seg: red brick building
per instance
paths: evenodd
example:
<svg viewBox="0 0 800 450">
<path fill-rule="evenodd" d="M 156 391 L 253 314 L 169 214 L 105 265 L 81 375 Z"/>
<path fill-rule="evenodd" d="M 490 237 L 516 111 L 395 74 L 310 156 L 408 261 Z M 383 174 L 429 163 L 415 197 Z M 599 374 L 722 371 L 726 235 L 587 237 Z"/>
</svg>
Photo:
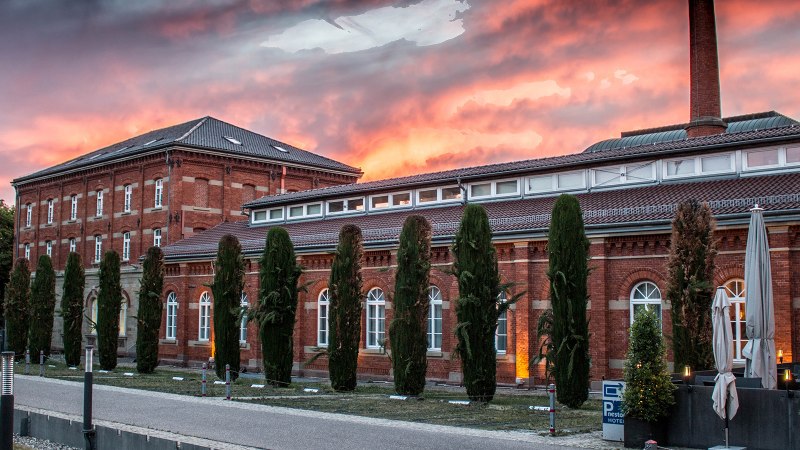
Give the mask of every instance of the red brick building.
<svg viewBox="0 0 800 450">
<path fill-rule="evenodd" d="M 591 336 L 592 379 L 621 375 L 633 311 L 643 307 L 660 311 L 665 335 L 671 330 L 669 303 L 664 300 L 667 283 L 666 267 L 672 219 L 679 202 L 692 198 L 708 203 L 716 218 L 720 246 L 714 283 L 727 288 L 732 301 L 736 345 L 735 360 L 742 361 L 741 349 L 745 343 L 743 264 L 750 208 L 757 204 L 764 208 L 771 249 L 776 321 L 776 346 L 790 362 L 800 349 L 800 241 L 800 122 L 774 112 L 722 118 L 713 5 L 710 0 L 690 0 L 691 86 L 690 119 L 688 123 L 625 133 L 619 138 L 596 143 L 578 154 L 476 167 L 264 197 L 244 204 L 251 220 L 225 223 L 165 248 L 168 263 L 165 293 L 164 339 L 159 351 L 163 359 L 196 365 L 211 356 L 211 294 L 205 284 L 211 281 L 211 264 L 220 236 L 230 232 L 241 240 L 247 260 L 245 295 L 250 303 L 258 297 L 258 261 L 269 226 L 282 226 L 288 230 L 305 271 L 300 281 L 308 284 L 308 292 L 301 294 L 294 337 L 296 371 L 307 374 L 326 373 L 325 358 L 307 366 L 301 364 L 327 343 L 327 280 L 339 229 L 348 222 L 360 225 L 364 236 L 364 307 L 358 370 L 361 376 L 391 378 L 391 364 L 381 343 L 392 317 L 393 284 L 397 243 L 404 218 L 421 213 L 433 226 L 432 270 L 430 296 L 428 378 L 455 381 L 461 378 L 460 362 L 453 359 L 457 282 L 443 270 L 452 264 L 450 248 L 465 203 L 483 203 L 489 214 L 503 282 L 516 283 L 507 295 L 523 293 L 521 298 L 500 321 L 496 340 L 499 382 L 530 382 L 528 377 L 542 375 L 542 368 L 530 364 L 539 347 L 535 332 L 538 317 L 549 307 L 546 246 L 551 207 L 560 193 L 574 193 L 580 201 L 591 246 L 590 302 L 587 309 Z M 252 369 L 261 366 L 255 325 L 242 330 L 242 358 Z"/>
<path fill-rule="evenodd" d="M 36 261 L 41 254 L 48 254 L 53 258 L 55 270 L 63 270 L 70 250 L 80 253 L 87 269 L 86 307 L 92 309 L 97 267 L 103 252 L 112 249 L 119 253 L 123 262 L 123 284 L 127 315 L 134 314 L 140 271 L 136 261 L 152 245 L 167 245 L 221 223 L 246 220 L 241 211 L 241 204 L 263 196 L 355 182 L 362 173 L 358 169 L 209 117 L 204 118 L 149 132 L 87 154 L 67 162 L 14 180 L 19 219 L 15 228 L 16 256 Z M 132 321 L 121 327 L 121 348 L 128 349 L 135 341 L 135 325 Z M 54 329 L 55 340 L 60 342 L 60 323 Z"/>
</svg>

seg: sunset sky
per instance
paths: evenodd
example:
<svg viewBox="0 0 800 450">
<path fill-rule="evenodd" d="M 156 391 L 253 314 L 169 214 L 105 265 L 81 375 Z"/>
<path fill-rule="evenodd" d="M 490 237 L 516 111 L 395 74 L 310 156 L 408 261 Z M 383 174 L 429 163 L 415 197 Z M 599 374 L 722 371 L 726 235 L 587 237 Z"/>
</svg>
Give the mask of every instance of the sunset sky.
<svg viewBox="0 0 800 450">
<path fill-rule="evenodd" d="M 143 132 L 208 115 L 362 168 L 366 180 L 480 164 L 579 152 L 595 141 L 618 136 L 621 131 L 688 121 L 688 6 L 685 0 L 639 1 L 478 0 L 334 1 L 213 1 L 97 0 L 91 1 L 9 0 L 0 3 L 0 198 L 15 202 L 10 180 Z M 722 109 L 725 116 L 772 110 L 800 119 L 800 2 L 720 0 L 716 3 L 722 90 Z"/>
</svg>

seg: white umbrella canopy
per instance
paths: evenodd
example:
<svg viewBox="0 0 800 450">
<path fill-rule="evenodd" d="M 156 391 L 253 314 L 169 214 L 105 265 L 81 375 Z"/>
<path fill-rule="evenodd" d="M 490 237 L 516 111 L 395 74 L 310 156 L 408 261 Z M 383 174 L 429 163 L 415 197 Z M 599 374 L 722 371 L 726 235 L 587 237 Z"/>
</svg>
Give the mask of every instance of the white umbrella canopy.
<svg viewBox="0 0 800 450">
<path fill-rule="evenodd" d="M 715 359 L 715 365 L 718 372 L 715 381 L 715 385 L 712 395 L 714 411 L 722 418 L 726 420 L 727 429 L 727 420 L 733 418 L 738 410 L 739 404 L 735 381 L 735 377 L 732 372 L 733 366 L 733 337 L 730 316 L 730 303 L 724 287 L 718 287 L 713 301 L 711 310 L 713 331 L 713 351 Z"/>
<path fill-rule="evenodd" d="M 749 340 L 742 352 L 746 359 L 745 377 L 761 377 L 763 388 L 772 389 L 777 389 L 777 370 L 774 338 L 775 328 L 770 261 L 767 235 L 762 214 L 763 210 L 756 205 L 751 211 L 751 215 L 745 255 L 746 320 L 746 333 Z"/>
</svg>

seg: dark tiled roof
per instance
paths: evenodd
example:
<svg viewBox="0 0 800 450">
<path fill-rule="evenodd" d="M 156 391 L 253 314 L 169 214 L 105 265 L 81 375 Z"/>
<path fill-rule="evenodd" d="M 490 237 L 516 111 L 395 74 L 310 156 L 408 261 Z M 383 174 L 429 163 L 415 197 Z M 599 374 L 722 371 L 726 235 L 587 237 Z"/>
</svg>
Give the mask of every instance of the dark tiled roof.
<svg viewBox="0 0 800 450">
<path fill-rule="evenodd" d="M 244 208 L 254 208 L 271 205 L 292 203 L 310 199 L 314 200 L 381 191 L 385 192 L 391 189 L 400 189 L 433 184 L 453 183 L 492 176 L 512 176 L 519 173 L 529 173 L 567 168 L 575 168 L 586 164 L 611 163 L 615 161 L 636 158 L 648 158 L 668 154 L 711 149 L 718 147 L 732 148 L 738 145 L 749 145 L 767 142 L 778 142 L 786 140 L 800 139 L 800 125 L 791 125 L 785 127 L 699 137 L 681 140 L 607 150 L 602 152 L 586 152 L 561 156 L 486 165 L 361 183 L 356 183 L 263 197 L 244 204 Z"/>
<path fill-rule="evenodd" d="M 210 117 L 205 117 L 180 124 L 152 131 L 89 153 L 55 166 L 15 179 L 12 183 L 18 183 L 48 175 L 127 157 L 153 150 L 170 146 L 179 145 L 217 151 L 243 157 L 251 157 L 310 166 L 360 175 L 360 169 L 336 161 Z M 237 145 L 227 140 L 225 136 L 232 137 L 243 144 Z M 283 153 L 279 147 L 288 151 Z"/>
<path fill-rule="evenodd" d="M 708 202 L 718 220 L 746 219 L 749 209 L 756 203 L 762 206 L 768 215 L 800 209 L 800 173 L 733 178 L 694 182 L 668 183 L 644 187 L 591 192 L 578 195 L 587 229 L 607 231 L 613 228 L 635 227 L 641 230 L 643 225 L 658 226 L 665 230 L 669 227 L 678 203 L 690 198 Z M 298 251 L 334 248 L 339 230 L 344 224 L 355 223 L 362 228 L 365 245 L 393 244 L 398 240 L 403 221 L 411 214 L 421 214 L 429 220 L 433 227 L 433 239 L 448 242 L 456 232 L 462 211 L 463 205 L 443 207 L 299 222 L 282 225 L 287 229 Z M 485 203 L 495 235 L 544 235 L 549 225 L 551 209 L 556 197 L 546 197 Z M 221 236 L 229 232 L 239 238 L 246 253 L 255 254 L 262 251 L 268 227 L 250 227 L 247 222 L 222 223 L 212 229 L 165 247 L 164 252 L 169 259 L 196 257 L 208 257 L 214 254 Z"/>
<path fill-rule="evenodd" d="M 689 124 L 678 124 L 664 127 L 622 133 L 620 138 L 610 139 L 598 142 L 590 146 L 584 151 L 589 153 L 609 150 L 617 148 L 632 147 L 670 141 L 682 141 L 688 138 L 685 129 Z M 730 117 L 722 119 L 728 126 L 724 133 L 736 133 L 797 125 L 800 125 L 797 121 L 774 111 Z"/>
</svg>

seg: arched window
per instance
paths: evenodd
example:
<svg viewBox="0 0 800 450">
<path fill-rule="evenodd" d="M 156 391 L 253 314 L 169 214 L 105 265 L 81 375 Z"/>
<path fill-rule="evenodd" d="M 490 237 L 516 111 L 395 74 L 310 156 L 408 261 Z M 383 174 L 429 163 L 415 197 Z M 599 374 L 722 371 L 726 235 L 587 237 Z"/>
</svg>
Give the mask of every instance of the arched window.
<svg viewBox="0 0 800 450">
<path fill-rule="evenodd" d="M 318 341 L 317 345 L 320 347 L 328 347 L 329 331 L 329 316 L 330 292 L 328 288 L 324 288 L 320 293 L 318 297 Z"/>
<path fill-rule="evenodd" d="M 31 248 L 31 247 L 30 243 L 25 243 L 24 246 L 24 258 L 30 260 L 31 256 L 30 252 Z"/>
<path fill-rule="evenodd" d="M 96 216 L 99 217 L 103 215 L 103 190 L 100 190 L 96 191 Z"/>
<path fill-rule="evenodd" d="M 163 179 L 160 178 L 155 180 L 154 208 L 161 208 L 163 199 Z"/>
<path fill-rule="evenodd" d="M 243 314 L 240 325 L 240 343 L 246 343 L 247 339 L 247 324 L 248 318 L 246 314 Z M 241 294 L 240 304 L 243 311 L 247 309 L 249 305 L 247 296 L 244 290 Z"/>
<path fill-rule="evenodd" d="M 507 318 L 507 310 L 498 316 L 498 321 L 495 339 L 495 346 L 497 353 L 505 354 L 507 350 L 508 335 Z M 505 290 L 498 295 L 498 303 L 503 303 L 507 302 L 507 295 Z"/>
<path fill-rule="evenodd" d="M 368 292 L 367 299 L 367 348 L 381 348 L 385 339 L 385 297 L 383 291 L 379 288 L 373 288 Z"/>
<path fill-rule="evenodd" d="M 442 347 L 442 303 L 443 301 L 441 292 L 439 288 L 435 286 L 430 286 L 428 290 L 429 309 L 427 335 L 428 351 L 440 351 Z"/>
<path fill-rule="evenodd" d="M 131 212 L 132 196 L 132 185 L 128 184 L 124 186 L 124 199 L 123 212 Z"/>
<path fill-rule="evenodd" d="M 175 292 L 169 292 L 167 299 L 166 334 L 165 339 L 176 339 L 177 335 L 177 315 L 178 307 L 177 296 Z"/>
<path fill-rule="evenodd" d="M 122 261 L 129 261 L 130 259 L 131 236 L 131 232 L 125 232 L 123 235 Z"/>
<path fill-rule="evenodd" d="M 31 227 L 32 221 L 32 208 L 33 208 L 31 203 L 27 203 L 29 204 L 26 204 L 26 213 L 25 226 L 27 227 Z"/>
<path fill-rule="evenodd" d="M 650 281 L 644 281 L 635 285 L 630 294 L 630 322 L 632 324 L 638 312 L 644 310 L 651 310 L 655 312 L 660 322 L 662 317 L 661 293 L 656 284 Z"/>
<path fill-rule="evenodd" d="M 47 202 L 47 224 L 52 224 L 54 220 L 54 200 L 52 199 L 48 199 Z"/>
<path fill-rule="evenodd" d="M 102 236 L 100 235 L 95 235 L 95 254 L 94 261 L 95 263 L 99 263 L 101 261 L 102 257 Z"/>
<path fill-rule="evenodd" d="M 742 350 L 747 343 L 746 326 L 746 312 L 745 308 L 746 296 L 745 282 L 741 279 L 732 279 L 725 283 L 724 287 L 731 303 L 732 324 L 734 345 L 734 361 L 740 362 L 745 360 L 742 354 Z"/>
<path fill-rule="evenodd" d="M 208 292 L 203 292 L 200 297 L 199 306 L 199 327 L 198 340 L 203 341 L 208 341 L 210 338 L 210 311 L 211 307 L 210 296 Z"/>
</svg>

